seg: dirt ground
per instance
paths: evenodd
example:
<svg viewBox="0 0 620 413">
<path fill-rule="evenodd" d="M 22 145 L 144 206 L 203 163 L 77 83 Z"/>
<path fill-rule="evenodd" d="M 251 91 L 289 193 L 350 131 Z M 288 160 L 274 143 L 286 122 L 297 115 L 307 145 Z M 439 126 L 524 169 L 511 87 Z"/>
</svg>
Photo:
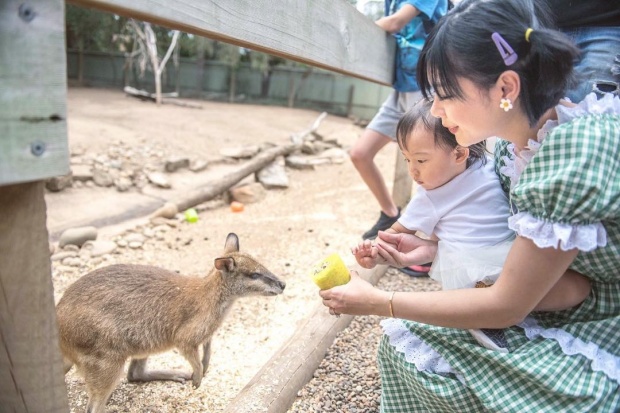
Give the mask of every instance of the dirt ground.
<svg viewBox="0 0 620 413">
<path fill-rule="evenodd" d="M 269 190 L 262 201 L 247 205 L 242 213 L 233 213 L 227 205 L 222 203 L 201 212 L 197 223 L 190 224 L 181 220 L 160 239 L 149 239 L 138 249 L 119 248 L 113 253 L 97 260 L 84 259 L 77 267 L 54 262 L 52 268 L 56 302 L 68 285 L 90 270 L 114 263 L 134 263 L 156 265 L 188 275 L 205 275 L 212 267 L 213 260 L 221 252 L 227 233 L 234 232 L 239 236 L 241 248 L 255 257 L 287 283 L 284 294 L 277 297 L 251 297 L 238 300 L 213 339 L 211 364 L 200 388 L 194 390 L 191 384 L 168 383 L 128 384 L 124 378 L 114 392 L 108 406 L 109 412 L 220 412 L 294 332 L 297 326 L 319 303 L 317 287 L 309 280 L 310 269 L 318 260 L 337 251 L 349 265 L 354 262 L 349 250 L 378 216 L 378 207 L 348 158 L 341 164 L 318 165 L 314 170 L 287 169 L 290 185 L 287 189 Z M 111 144 L 120 142 L 131 148 L 154 146 L 163 148 L 168 155 L 217 159 L 222 148 L 264 143 L 289 144 L 291 134 L 306 130 L 321 114 L 315 111 L 250 105 L 199 102 L 201 109 L 142 102 L 124 95 L 122 91 L 78 88 L 70 88 L 68 92 L 69 145 L 91 154 L 105 153 Z M 186 172 L 174 176 L 172 189 L 153 191 L 149 193 L 119 192 L 112 188 L 69 188 L 62 192 L 46 194 L 49 232 L 75 223 L 85 224 L 98 218 L 99 214 L 123 204 L 124 200 L 148 196 L 155 204 L 184 192 L 235 165 L 215 165 L 200 173 Z M 336 139 L 344 149 L 348 149 L 363 131 L 349 119 L 327 115 L 317 131 L 326 139 Z M 66 377 L 72 413 L 84 411 L 87 399 L 82 379 L 72 370 Z M 99 228 L 99 238 L 115 240 L 118 235 L 148 225 L 144 215 L 120 224 Z M 378 154 L 377 163 L 391 187 L 397 145 L 392 145 Z M 152 358 L 152 367 L 167 366 L 188 370 L 189 364 L 173 351 Z"/>
</svg>

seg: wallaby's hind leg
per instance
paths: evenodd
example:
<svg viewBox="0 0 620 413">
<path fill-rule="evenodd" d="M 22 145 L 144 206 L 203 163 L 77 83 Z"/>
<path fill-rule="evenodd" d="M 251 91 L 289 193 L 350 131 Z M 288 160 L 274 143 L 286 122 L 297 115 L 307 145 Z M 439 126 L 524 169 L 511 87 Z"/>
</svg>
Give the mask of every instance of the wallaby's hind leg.
<svg viewBox="0 0 620 413">
<path fill-rule="evenodd" d="M 73 366 L 74 363 L 66 357 L 63 356 L 63 362 L 64 374 L 66 375 Z"/>
<path fill-rule="evenodd" d="M 196 389 L 200 386 L 203 376 L 203 366 L 202 361 L 199 354 L 199 346 L 188 346 L 186 347 L 180 347 L 178 348 L 180 352 L 186 359 L 190 364 L 193 370 L 192 379 L 193 384 Z"/>
<path fill-rule="evenodd" d="M 129 382 L 133 382 L 164 381 L 184 382 L 192 377 L 191 373 L 183 371 L 171 370 L 162 370 L 146 371 L 147 358 L 141 359 L 132 359 L 129 368 L 127 378 Z"/>
<path fill-rule="evenodd" d="M 125 361 L 125 359 L 109 360 L 94 359 L 86 361 L 78 367 L 83 374 L 89 398 L 87 413 L 104 413 L 106 404 L 111 394 L 115 388 L 121 376 Z"/>
<path fill-rule="evenodd" d="M 203 377 L 206 375 L 211 353 L 210 340 L 203 344 L 203 356 L 202 360 L 203 372 Z"/>
</svg>

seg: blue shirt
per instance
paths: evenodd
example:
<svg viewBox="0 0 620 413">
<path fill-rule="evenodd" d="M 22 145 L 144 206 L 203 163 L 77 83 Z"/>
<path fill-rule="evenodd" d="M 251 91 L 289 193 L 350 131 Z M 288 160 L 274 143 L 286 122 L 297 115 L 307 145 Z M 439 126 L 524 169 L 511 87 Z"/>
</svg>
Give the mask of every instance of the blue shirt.
<svg viewBox="0 0 620 413">
<path fill-rule="evenodd" d="M 408 92 L 420 90 L 416 76 L 416 69 L 419 56 L 424 44 L 427 34 L 424 24 L 425 21 L 432 26 L 447 12 L 447 0 L 385 0 L 385 15 L 392 15 L 404 5 L 409 4 L 417 8 L 421 13 L 413 19 L 399 32 L 394 35 L 397 45 L 395 68 L 395 80 L 393 84 L 394 89 L 400 92 Z"/>
</svg>

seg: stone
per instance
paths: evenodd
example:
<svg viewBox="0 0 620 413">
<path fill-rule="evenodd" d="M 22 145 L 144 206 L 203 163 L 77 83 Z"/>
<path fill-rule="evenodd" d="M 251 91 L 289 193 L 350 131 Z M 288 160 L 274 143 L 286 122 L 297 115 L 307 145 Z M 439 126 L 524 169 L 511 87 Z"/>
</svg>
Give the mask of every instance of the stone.
<svg viewBox="0 0 620 413">
<path fill-rule="evenodd" d="M 117 244 L 115 242 L 107 240 L 98 240 L 94 241 L 88 241 L 84 244 L 83 249 L 86 249 L 90 251 L 90 257 L 98 257 L 106 254 L 110 254 L 114 252 L 117 248 Z"/>
<path fill-rule="evenodd" d="M 166 161 L 165 163 L 165 167 L 164 168 L 166 172 L 174 172 L 182 168 L 187 168 L 190 166 L 190 162 L 188 158 L 182 157 L 178 157 L 176 158 L 172 158 Z"/>
<path fill-rule="evenodd" d="M 208 166 L 208 162 L 204 160 L 198 159 L 192 161 L 189 166 L 189 170 L 193 172 L 199 172 L 205 170 Z"/>
<path fill-rule="evenodd" d="M 266 195 L 266 191 L 262 184 L 258 182 L 254 182 L 254 183 L 242 186 L 235 187 L 230 189 L 229 193 L 232 200 L 240 202 L 244 204 L 254 203 L 259 201 L 263 199 Z"/>
<path fill-rule="evenodd" d="M 283 157 L 280 157 L 256 173 L 257 180 L 267 188 L 289 188 L 289 179 L 285 169 Z"/>
<path fill-rule="evenodd" d="M 157 172 L 152 172 L 147 175 L 148 180 L 152 183 L 152 184 L 161 188 L 171 188 L 171 185 L 168 179 L 163 173 Z"/>
<path fill-rule="evenodd" d="M 175 217 L 178 212 L 178 208 L 176 204 L 172 202 L 166 202 L 163 206 L 156 210 L 151 216 L 151 220 L 160 217 L 166 219 L 171 219 Z"/>
<path fill-rule="evenodd" d="M 81 247 L 86 241 L 93 240 L 97 239 L 98 232 L 96 228 L 92 226 L 82 227 L 72 228 L 65 230 L 61 235 L 59 239 L 58 245 L 62 248 L 66 245 L 75 245 Z"/>
<path fill-rule="evenodd" d="M 112 175 L 108 172 L 101 169 L 94 169 L 93 174 L 93 181 L 97 186 L 106 187 L 112 186 L 114 183 L 114 179 Z"/>
<path fill-rule="evenodd" d="M 72 186 L 73 179 L 71 173 L 69 174 L 50 178 L 45 181 L 45 185 L 47 189 L 53 192 L 59 192 L 63 190 L 68 187 Z"/>
<path fill-rule="evenodd" d="M 224 156 L 237 159 L 250 158 L 256 155 L 260 151 L 260 147 L 257 145 L 251 145 L 243 147 L 236 147 L 224 148 L 220 150 L 220 154 Z"/>
<path fill-rule="evenodd" d="M 56 253 L 51 256 L 51 261 L 61 261 L 65 259 L 66 258 L 73 257 L 77 257 L 79 252 L 75 251 L 61 251 Z"/>
</svg>

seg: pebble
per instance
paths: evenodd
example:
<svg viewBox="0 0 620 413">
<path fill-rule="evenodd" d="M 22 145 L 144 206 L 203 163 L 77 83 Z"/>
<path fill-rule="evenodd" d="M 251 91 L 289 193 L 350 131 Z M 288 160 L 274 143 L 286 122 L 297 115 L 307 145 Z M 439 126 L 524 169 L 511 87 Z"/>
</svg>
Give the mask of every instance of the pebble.
<svg viewBox="0 0 620 413">
<path fill-rule="evenodd" d="M 86 241 L 91 240 L 96 240 L 98 232 L 96 228 L 92 226 L 82 227 L 72 228 L 65 230 L 60 236 L 58 244 L 62 248 L 69 244 L 78 246 L 82 246 Z"/>
</svg>

